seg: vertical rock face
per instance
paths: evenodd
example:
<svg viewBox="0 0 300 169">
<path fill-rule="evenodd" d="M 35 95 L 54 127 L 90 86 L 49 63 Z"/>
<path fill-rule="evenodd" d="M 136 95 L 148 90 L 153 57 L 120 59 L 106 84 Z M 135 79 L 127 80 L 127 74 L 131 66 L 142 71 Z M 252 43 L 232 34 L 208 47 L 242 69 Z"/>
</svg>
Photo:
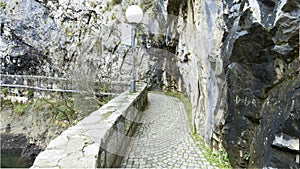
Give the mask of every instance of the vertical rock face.
<svg viewBox="0 0 300 169">
<path fill-rule="evenodd" d="M 1 71 L 2 74 L 46 74 L 42 69 L 46 67 L 41 66 L 46 64 L 48 59 L 46 55 L 49 52 L 45 49 L 47 45 L 46 41 L 49 39 L 51 30 L 55 29 L 53 22 L 47 20 L 47 16 L 50 11 L 37 3 L 33 1 L 29 0 L 30 1 L 2 1 L 0 9 L 1 23 L 0 27 L 1 31 L 0 47 Z"/>
<path fill-rule="evenodd" d="M 171 41 L 177 41 L 176 48 L 177 58 L 177 63 L 181 77 L 178 83 L 180 91 L 181 90 L 188 94 L 193 105 L 193 124 L 198 133 L 202 135 L 206 142 L 210 145 L 213 134 L 220 134 L 219 126 L 222 124 L 222 117 L 224 113 L 225 95 L 225 89 L 226 85 L 225 80 L 225 73 L 223 69 L 223 63 L 220 50 L 222 39 L 223 30 L 222 3 L 214 1 L 195 1 L 191 0 L 181 1 L 176 1 L 168 0 L 168 10 L 169 14 L 177 15 L 176 21 L 170 22 L 169 29 L 173 35 Z M 177 29 L 170 29 L 175 27 Z"/>
<path fill-rule="evenodd" d="M 74 57 L 84 55 L 83 50 L 87 51 L 84 37 L 87 37 L 96 31 L 91 29 L 87 32 L 86 28 L 91 25 L 79 27 L 84 23 L 96 26 L 98 25 L 93 23 L 92 15 L 97 16 L 96 12 L 92 10 L 90 6 L 85 6 L 74 3 L 71 5 L 67 6 L 69 2 L 65 1 L 36 1 L 32 0 L 24 1 L 14 0 L 16 1 L 3 1 L 1 8 L 1 43 L 3 47 L 0 49 L 2 65 L 1 73 L 10 74 L 36 75 L 59 76 L 71 74 L 68 70 L 73 69 L 75 65 L 81 66 L 77 62 L 85 62 L 91 58 L 83 59 L 79 57 Z"/>
<path fill-rule="evenodd" d="M 0 55 L 1 63 L 1 73 L 6 74 L 41 75 L 70 78 L 79 81 L 93 81 L 99 79 L 108 81 L 112 80 L 119 81 L 129 81 L 131 78 L 131 47 L 122 44 L 121 35 L 123 34 L 122 27 L 125 22 L 124 12 L 129 5 L 137 2 L 129 1 L 114 1 L 82 0 L 74 2 L 69 0 L 50 0 L 46 1 L 42 0 L 30 0 L 26 1 L 16 0 L 12 1 L 6 0 L 1 3 L 0 9 L 1 23 Z M 155 11 L 160 14 L 152 13 L 153 7 L 153 1 L 144 0 L 136 3 L 143 7 L 145 14 L 144 21 L 138 28 L 137 34 L 139 38 L 136 50 L 136 66 L 139 79 L 152 83 L 154 87 L 162 88 L 163 84 L 163 76 L 167 79 L 171 79 L 169 74 L 164 69 L 172 69 L 174 73 L 176 70 L 166 62 L 175 64 L 171 57 L 172 53 L 162 49 L 165 45 L 164 31 L 166 26 L 165 18 L 162 14 L 166 11 Z M 164 85 L 169 87 L 171 83 Z M 131 35 L 127 35 L 129 39 Z"/>
<path fill-rule="evenodd" d="M 228 30 L 225 37 L 222 50 L 224 59 L 227 81 L 228 111 L 224 128 L 223 143 L 229 154 L 230 160 L 233 167 L 247 167 L 251 168 L 256 167 L 297 168 L 296 155 L 299 151 L 299 117 L 300 113 L 298 88 L 300 87 L 299 78 L 299 51 L 298 47 L 299 37 L 299 29 L 300 3 L 295 1 L 270 1 L 250 0 L 248 1 L 226 1 L 225 6 L 227 12 L 224 18 L 226 21 Z M 283 145 L 284 141 L 288 142 L 294 139 L 298 139 L 298 148 L 289 148 Z M 283 141 L 279 144 L 275 144 L 275 138 L 283 135 Z"/>
<path fill-rule="evenodd" d="M 185 91 L 190 97 L 193 107 L 193 121 L 194 127 L 203 137 L 207 143 L 214 146 L 215 137 L 222 137 L 222 142 L 228 153 L 232 167 L 253 168 L 271 167 L 282 168 L 296 168 L 298 164 L 296 155 L 299 151 L 299 120 L 300 114 L 299 105 L 299 52 L 299 21 L 300 9 L 299 2 L 293 1 L 252 0 L 232 1 L 184 1 L 168 0 L 168 14 L 179 15 L 176 21 L 168 22 L 170 42 L 176 42 L 176 54 L 177 64 L 181 77 L 178 82 L 180 90 Z"/>
</svg>

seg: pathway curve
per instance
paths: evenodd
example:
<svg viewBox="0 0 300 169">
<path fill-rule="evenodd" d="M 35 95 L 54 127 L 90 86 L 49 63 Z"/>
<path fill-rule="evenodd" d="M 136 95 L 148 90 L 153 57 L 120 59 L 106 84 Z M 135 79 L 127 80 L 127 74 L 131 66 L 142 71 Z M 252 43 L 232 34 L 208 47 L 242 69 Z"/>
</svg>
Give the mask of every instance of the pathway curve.
<svg viewBox="0 0 300 169">
<path fill-rule="evenodd" d="M 148 93 L 149 105 L 145 111 L 141 122 L 143 123 L 133 140 L 129 149 L 121 165 L 122 168 L 211 168 L 218 168 L 211 165 L 207 162 L 189 134 L 189 130 L 187 122 L 187 116 L 183 104 L 178 99 L 160 94 L 154 93 Z"/>
</svg>

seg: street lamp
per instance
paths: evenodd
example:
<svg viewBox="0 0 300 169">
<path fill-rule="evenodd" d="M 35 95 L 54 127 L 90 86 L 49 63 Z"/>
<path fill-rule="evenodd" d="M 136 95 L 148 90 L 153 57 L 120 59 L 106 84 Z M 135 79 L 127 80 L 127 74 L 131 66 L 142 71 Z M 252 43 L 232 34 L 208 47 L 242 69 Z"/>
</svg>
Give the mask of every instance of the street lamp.
<svg viewBox="0 0 300 169">
<path fill-rule="evenodd" d="M 135 33 L 136 25 L 142 21 L 143 17 L 143 12 L 141 8 L 139 6 L 135 5 L 130 5 L 126 10 L 126 11 L 125 15 L 128 22 L 132 24 L 132 31 L 131 29 L 132 37 L 132 41 L 131 39 L 132 47 L 132 72 L 133 78 L 131 82 L 130 83 L 130 92 L 135 92 L 135 73 L 134 69 L 135 69 L 134 63 L 134 59 L 135 41 Z"/>
</svg>

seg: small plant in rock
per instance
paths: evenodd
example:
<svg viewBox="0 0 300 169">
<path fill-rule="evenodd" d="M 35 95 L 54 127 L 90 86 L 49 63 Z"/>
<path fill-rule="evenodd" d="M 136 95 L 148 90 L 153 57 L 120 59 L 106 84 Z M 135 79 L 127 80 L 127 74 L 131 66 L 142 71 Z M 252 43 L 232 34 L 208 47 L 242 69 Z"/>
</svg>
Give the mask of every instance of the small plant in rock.
<svg viewBox="0 0 300 169">
<path fill-rule="evenodd" d="M 121 4 L 122 2 L 122 0 L 112 0 L 112 4 L 115 5 Z"/>
<path fill-rule="evenodd" d="M 1 91 L 2 95 L 7 96 L 9 92 L 9 89 L 7 88 L 2 88 Z"/>
<path fill-rule="evenodd" d="M 130 5 L 134 5 L 135 3 L 135 1 L 133 0 L 126 0 L 127 4 Z"/>
<path fill-rule="evenodd" d="M 6 99 L 5 99 L 1 97 L 0 99 L 2 99 L 0 101 L 1 105 L 1 109 L 2 109 L 9 106 L 11 107 L 13 105 L 11 101 L 12 100 Z"/>
<path fill-rule="evenodd" d="M 23 115 L 24 114 L 26 110 L 29 105 L 27 104 L 16 104 L 14 107 L 14 112 L 19 115 Z"/>
<path fill-rule="evenodd" d="M 111 16 L 112 21 L 113 20 L 116 19 L 116 16 L 114 12 Z"/>
<path fill-rule="evenodd" d="M 91 0 L 90 4 L 92 8 L 96 8 L 97 7 L 97 3 L 92 1 Z"/>
<path fill-rule="evenodd" d="M 146 11 L 147 9 L 151 8 L 153 4 L 153 0 L 143 0 L 140 5 L 143 10 Z"/>
<path fill-rule="evenodd" d="M 34 90 L 30 89 L 31 90 L 28 90 L 27 94 L 28 98 L 33 98 L 34 96 Z"/>
<path fill-rule="evenodd" d="M 69 93 L 63 94 L 62 94 L 58 100 L 57 98 L 59 94 L 60 93 L 54 93 L 56 94 L 51 94 L 51 98 L 40 98 L 34 101 L 33 105 L 35 111 L 40 112 L 46 111 L 51 113 L 52 117 L 51 116 L 52 122 L 63 127 L 67 126 L 71 126 L 75 125 L 78 121 L 78 118 L 76 112 L 74 108 L 73 101 L 68 94 Z"/>
<path fill-rule="evenodd" d="M 210 164 L 214 164 L 220 168 L 232 168 L 230 165 L 227 153 L 223 147 L 224 146 L 220 146 L 218 152 L 213 152 L 209 147 L 204 144 L 204 142 L 196 132 L 195 130 L 192 130 L 191 135 L 197 144 L 199 149 L 203 154 L 206 159 L 206 160 L 210 162 Z"/>
<path fill-rule="evenodd" d="M 7 2 L 0 2 L 0 8 L 5 9 L 6 9 L 7 4 L 5 3 Z"/>
<path fill-rule="evenodd" d="M 248 151 L 243 157 L 246 161 L 250 161 L 249 160 L 251 156 L 251 155 Z"/>
<path fill-rule="evenodd" d="M 106 7 L 105 7 L 103 12 L 110 11 L 113 9 L 113 4 L 111 2 L 107 2 L 107 3 Z"/>
<path fill-rule="evenodd" d="M 73 102 L 70 100 L 66 99 L 62 99 L 54 102 L 49 102 L 47 103 L 51 105 L 50 106 L 51 112 L 55 120 L 62 122 L 63 121 L 67 121 L 70 125 L 76 118 L 76 114 L 74 109 Z"/>
</svg>

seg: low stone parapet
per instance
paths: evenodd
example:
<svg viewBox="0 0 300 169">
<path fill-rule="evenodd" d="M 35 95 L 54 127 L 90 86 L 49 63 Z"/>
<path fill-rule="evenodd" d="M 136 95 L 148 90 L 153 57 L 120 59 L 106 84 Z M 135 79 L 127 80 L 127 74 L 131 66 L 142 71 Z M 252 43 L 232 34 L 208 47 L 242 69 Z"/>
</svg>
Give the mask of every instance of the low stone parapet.
<svg viewBox="0 0 300 169">
<path fill-rule="evenodd" d="M 126 91 L 103 106 L 98 110 L 92 113 L 81 121 L 76 125 L 66 130 L 59 136 L 50 142 L 46 149 L 38 155 L 32 167 L 30 168 L 51 168 L 55 167 L 60 168 L 99 168 L 118 167 L 125 154 L 127 148 L 135 131 L 139 124 L 139 120 L 142 114 L 140 112 L 147 104 L 147 88 L 145 84 L 137 84 L 137 92 L 133 93 Z"/>
</svg>

